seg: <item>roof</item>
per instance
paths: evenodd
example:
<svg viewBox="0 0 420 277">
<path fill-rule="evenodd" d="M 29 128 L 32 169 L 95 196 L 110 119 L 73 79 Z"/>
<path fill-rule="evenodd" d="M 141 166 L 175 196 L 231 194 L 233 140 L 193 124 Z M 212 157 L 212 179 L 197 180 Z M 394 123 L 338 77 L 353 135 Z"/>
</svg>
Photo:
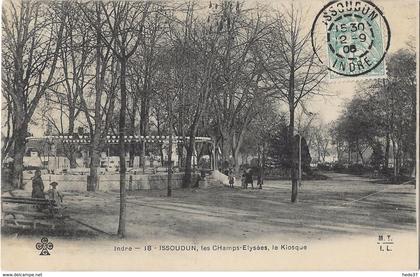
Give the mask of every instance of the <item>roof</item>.
<svg viewBox="0 0 420 277">
<path fill-rule="evenodd" d="M 79 135 L 62 135 L 54 136 L 34 137 L 30 137 L 26 139 L 29 141 L 33 140 L 44 141 L 59 141 L 63 143 L 86 144 L 90 144 L 90 136 L 86 135 Z M 168 143 L 171 136 L 145 136 L 129 135 L 125 135 L 125 142 L 130 143 L 148 142 L 157 143 Z M 119 144 L 119 136 L 113 135 L 108 135 L 106 138 L 106 144 Z M 176 136 L 172 136 L 173 143 L 177 143 L 185 140 L 189 140 L 189 137 Z M 212 142 L 212 139 L 209 137 L 195 137 L 195 142 Z"/>
</svg>

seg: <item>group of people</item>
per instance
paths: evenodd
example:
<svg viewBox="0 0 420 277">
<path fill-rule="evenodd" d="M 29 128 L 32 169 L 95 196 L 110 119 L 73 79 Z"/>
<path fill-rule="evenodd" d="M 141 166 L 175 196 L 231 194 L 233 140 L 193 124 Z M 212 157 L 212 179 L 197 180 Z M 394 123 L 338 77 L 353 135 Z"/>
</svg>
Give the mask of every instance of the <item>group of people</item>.
<svg viewBox="0 0 420 277">
<path fill-rule="evenodd" d="M 60 207 L 63 201 L 63 197 L 61 193 L 57 190 L 58 183 L 54 182 L 50 183 L 51 188 L 47 191 L 47 193 L 44 192 L 44 185 L 43 181 L 41 177 L 41 172 L 38 168 L 35 172 L 34 176 L 32 179 L 32 198 L 54 200 L 58 208 L 59 207 Z"/>
<path fill-rule="evenodd" d="M 246 168 L 248 169 L 244 169 L 241 178 L 241 186 L 242 188 L 247 189 L 249 184 L 251 184 L 253 190 L 254 188 L 253 181 L 253 177 L 251 168 Z M 233 188 L 234 186 L 235 180 L 235 176 L 232 168 L 230 168 L 227 173 L 226 175 L 228 176 L 229 182 L 229 187 Z M 262 183 L 259 179 L 257 185 L 258 186 L 259 184 L 259 188 L 262 189 Z"/>
</svg>

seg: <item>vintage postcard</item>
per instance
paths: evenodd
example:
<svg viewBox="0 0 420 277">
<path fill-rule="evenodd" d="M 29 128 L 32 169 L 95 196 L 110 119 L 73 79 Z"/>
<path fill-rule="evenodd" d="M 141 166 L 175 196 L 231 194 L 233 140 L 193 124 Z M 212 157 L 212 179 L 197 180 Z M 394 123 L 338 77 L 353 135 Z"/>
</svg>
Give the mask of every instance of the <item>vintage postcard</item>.
<svg viewBox="0 0 420 277">
<path fill-rule="evenodd" d="M 396 270 L 415 271 L 419 266 L 418 213 L 418 87 L 419 3 L 415 0 L 344 0 L 334 1 L 250 0 L 86 1 L 4 0 L 2 4 L 1 39 L 1 271 L 207 271 L 217 270 L 238 271 Z"/>
</svg>

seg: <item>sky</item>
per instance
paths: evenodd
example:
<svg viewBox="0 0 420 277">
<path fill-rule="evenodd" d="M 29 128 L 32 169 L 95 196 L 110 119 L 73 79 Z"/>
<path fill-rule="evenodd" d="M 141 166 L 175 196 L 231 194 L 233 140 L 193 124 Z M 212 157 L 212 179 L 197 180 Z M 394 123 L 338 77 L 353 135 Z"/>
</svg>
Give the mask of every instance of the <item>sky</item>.
<svg viewBox="0 0 420 277">
<path fill-rule="evenodd" d="M 391 43 L 388 53 L 393 53 L 406 46 L 406 43 L 411 39 L 416 39 L 418 32 L 418 20 L 419 12 L 418 1 L 414 0 L 402 0 L 398 1 L 386 0 L 380 1 L 373 1 L 382 11 L 389 23 L 391 31 Z M 317 113 L 322 120 L 326 123 L 338 118 L 345 103 L 349 101 L 355 93 L 356 81 L 355 77 L 350 77 L 343 81 L 335 82 L 326 84 L 326 93 L 332 96 L 315 96 L 307 103 L 306 108 L 312 112 Z M 309 32 L 314 18 L 320 10 L 329 1 L 322 1 L 296 0 L 293 2 L 307 10 L 307 20 L 303 23 Z M 284 0 L 277 0 L 270 3 L 273 7 L 280 7 L 290 2 Z M 271 2 L 267 0 L 259 0 L 262 1 Z M 418 40 L 415 44 L 418 45 Z"/>
<path fill-rule="evenodd" d="M 415 0 L 371 0 L 383 13 L 389 24 L 391 31 L 391 41 L 388 53 L 394 53 L 402 48 L 406 47 L 407 41 L 414 40 L 414 45 L 419 45 L 418 36 L 419 32 L 418 28 L 419 2 Z M 317 115 L 322 122 L 327 123 L 337 119 L 346 103 L 354 96 L 357 82 L 363 80 L 352 77 L 349 77 L 344 80 L 329 82 L 325 85 L 325 91 L 324 95 L 315 95 L 305 101 L 305 109 Z M 261 4 L 275 10 L 283 10 L 289 7 L 291 3 L 296 7 L 303 11 L 303 29 L 309 32 L 316 16 L 323 7 L 330 1 L 328 0 L 250 0 L 250 2 Z"/>
<path fill-rule="evenodd" d="M 389 23 L 391 30 L 391 43 L 389 53 L 393 53 L 404 47 L 411 37 L 416 38 L 418 33 L 417 17 L 419 16 L 418 0 L 375 0 L 374 2 L 383 12 Z M 307 110 L 318 115 L 323 122 L 327 123 L 338 118 L 345 103 L 351 99 L 355 92 L 356 79 L 354 77 L 344 81 L 329 83 L 325 84 L 326 92 L 329 96 L 314 96 L 306 102 L 305 106 Z M 294 5 L 298 6 L 302 10 L 305 15 L 302 24 L 305 30 L 309 32 L 316 15 L 328 1 L 326 0 L 293 0 Z M 283 9 L 289 7 L 291 0 L 245 0 L 247 4 L 259 3 L 275 9 Z M 35 130 L 41 128 L 31 128 Z"/>
</svg>

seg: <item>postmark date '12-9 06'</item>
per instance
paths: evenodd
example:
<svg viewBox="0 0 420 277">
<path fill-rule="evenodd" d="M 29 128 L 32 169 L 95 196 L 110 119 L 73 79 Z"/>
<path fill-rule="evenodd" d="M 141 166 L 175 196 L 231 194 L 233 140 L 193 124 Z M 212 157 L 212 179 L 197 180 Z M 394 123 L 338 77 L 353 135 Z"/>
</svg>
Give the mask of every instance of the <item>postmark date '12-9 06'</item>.
<svg viewBox="0 0 420 277">
<path fill-rule="evenodd" d="M 330 69 L 330 79 L 361 76 L 368 77 L 385 77 L 385 71 L 384 58 L 390 44 L 390 29 L 387 21 L 381 10 L 373 3 L 366 1 L 332 1 L 321 10 L 316 17 L 311 30 L 313 50 L 322 63 Z"/>
</svg>

